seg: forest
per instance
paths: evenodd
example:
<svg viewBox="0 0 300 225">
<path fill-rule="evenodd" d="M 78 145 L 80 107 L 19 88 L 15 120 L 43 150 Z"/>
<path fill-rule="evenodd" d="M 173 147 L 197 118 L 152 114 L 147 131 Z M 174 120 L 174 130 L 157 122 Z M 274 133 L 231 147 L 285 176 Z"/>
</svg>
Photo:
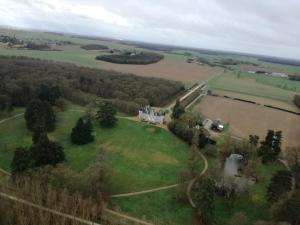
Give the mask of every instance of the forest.
<svg viewBox="0 0 300 225">
<path fill-rule="evenodd" d="M 89 45 L 85 45 L 81 46 L 82 49 L 89 50 L 106 50 L 110 49 L 108 47 L 104 45 L 94 44 L 87 44 Z"/>
<path fill-rule="evenodd" d="M 140 64 L 144 65 L 158 62 L 164 58 L 164 56 L 159 54 L 147 52 L 133 53 L 135 52 L 126 52 L 121 54 L 105 55 L 101 55 L 96 57 L 97 60 L 100 60 L 113 63 L 124 64 Z"/>
<path fill-rule="evenodd" d="M 10 108 L 16 106 L 22 107 L 27 105 L 37 94 L 41 85 L 46 85 L 53 88 L 57 86 L 62 97 L 75 103 L 85 105 L 89 103 L 96 98 L 109 99 L 114 103 L 119 110 L 125 112 L 130 111 L 132 115 L 132 112 L 142 105 L 151 104 L 149 105 L 157 106 L 165 103 L 175 95 L 184 90 L 183 83 L 157 78 L 148 78 L 111 71 L 81 67 L 72 64 L 53 62 L 22 57 L 0 57 L 0 109 Z"/>
</svg>

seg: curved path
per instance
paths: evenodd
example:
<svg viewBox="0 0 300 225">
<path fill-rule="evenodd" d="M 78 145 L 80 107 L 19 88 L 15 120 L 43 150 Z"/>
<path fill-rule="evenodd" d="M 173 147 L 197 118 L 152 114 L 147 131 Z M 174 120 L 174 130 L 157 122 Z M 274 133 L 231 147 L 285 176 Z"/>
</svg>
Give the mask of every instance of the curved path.
<svg viewBox="0 0 300 225">
<path fill-rule="evenodd" d="M 172 189 L 179 186 L 181 184 L 172 184 L 174 185 L 163 186 L 156 188 L 146 190 L 142 191 L 126 193 L 122 194 L 111 195 L 110 197 L 113 198 L 127 197 L 141 195 L 149 193 L 156 192 L 164 190 Z M 204 162 L 204 167 L 200 174 L 192 180 L 191 181 L 187 181 L 188 185 L 187 193 L 188 199 L 190 203 L 194 208 L 194 204 L 191 197 L 191 188 L 194 183 L 199 176 L 201 176 L 206 173 L 206 172 L 208 168 L 208 163 L 206 157 L 200 152 L 198 152 L 198 153 L 203 160 Z"/>
<path fill-rule="evenodd" d="M 197 179 L 205 174 L 208 168 L 208 162 L 206 158 L 202 152 L 198 151 L 198 153 L 202 159 L 203 159 L 205 164 L 204 168 L 201 173 L 192 180 L 189 183 L 187 189 L 187 194 L 188 200 L 190 204 L 194 209 L 196 206 L 192 199 L 191 194 L 191 190 L 194 184 Z"/>
</svg>

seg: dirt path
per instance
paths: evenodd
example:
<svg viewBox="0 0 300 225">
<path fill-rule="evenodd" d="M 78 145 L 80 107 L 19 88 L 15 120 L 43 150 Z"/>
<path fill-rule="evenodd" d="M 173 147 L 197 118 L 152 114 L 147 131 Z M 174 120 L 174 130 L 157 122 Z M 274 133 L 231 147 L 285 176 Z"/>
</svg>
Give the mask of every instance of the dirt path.
<svg viewBox="0 0 300 225">
<path fill-rule="evenodd" d="M 176 187 L 180 185 L 178 184 L 174 184 L 172 185 L 164 186 L 156 188 L 146 190 L 135 192 L 126 193 L 122 194 L 118 194 L 109 196 L 111 198 L 116 198 L 127 197 L 141 195 L 154 192 L 165 190 L 171 189 Z"/>
<path fill-rule="evenodd" d="M 15 115 L 2 120 L 0 120 L 0 124 L 1 124 L 12 119 L 19 117 L 24 115 L 24 113 L 20 113 L 20 114 Z"/>
<path fill-rule="evenodd" d="M 187 189 L 187 194 L 188 200 L 191 206 L 194 208 L 196 207 L 195 202 L 194 204 L 193 200 L 191 196 L 191 190 L 194 184 L 197 179 L 205 174 L 208 168 L 208 162 L 205 156 L 199 151 L 198 153 L 203 160 L 204 160 L 205 164 L 204 168 L 201 173 L 192 180 L 189 183 Z"/>
<path fill-rule="evenodd" d="M 120 213 L 106 208 L 103 210 L 107 213 L 117 216 L 130 221 L 136 223 L 144 225 L 155 225 L 152 223 L 150 223 L 143 220 L 139 219 L 123 214 Z"/>
</svg>

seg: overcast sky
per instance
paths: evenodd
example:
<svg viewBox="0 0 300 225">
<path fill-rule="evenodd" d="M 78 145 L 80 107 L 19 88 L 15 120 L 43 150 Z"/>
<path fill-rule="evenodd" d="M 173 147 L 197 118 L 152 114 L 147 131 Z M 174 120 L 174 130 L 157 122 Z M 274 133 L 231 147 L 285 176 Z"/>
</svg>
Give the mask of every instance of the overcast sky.
<svg viewBox="0 0 300 225">
<path fill-rule="evenodd" d="M 96 35 L 121 39 L 127 39 L 175 45 L 188 46 L 211 49 L 227 50 L 272 55 L 300 59 L 300 0 L 294 0 L 0 0 L 0 25 L 17 27 L 29 29 L 37 29 L 77 33 L 85 35 Z"/>
</svg>

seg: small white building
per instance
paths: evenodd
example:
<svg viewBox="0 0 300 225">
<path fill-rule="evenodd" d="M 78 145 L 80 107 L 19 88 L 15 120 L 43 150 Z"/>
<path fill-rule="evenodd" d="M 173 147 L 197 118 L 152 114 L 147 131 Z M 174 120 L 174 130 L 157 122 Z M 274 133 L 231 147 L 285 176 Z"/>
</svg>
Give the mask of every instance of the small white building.
<svg viewBox="0 0 300 225">
<path fill-rule="evenodd" d="M 165 121 L 165 113 L 161 111 L 156 111 L 149 106 L 144 106 L 146 107 L 142 107 L 139 111 L 139 118 L 141 121 L 145 121 L 156 124 L 163 124 Z"/>
<path fill-rule="evenodd" d="M 273 73 L 272 71 L 271 76 L 275 77 L 288 78 L 288 75 L 284 73 L 274 72 Z"/>
</svg>

